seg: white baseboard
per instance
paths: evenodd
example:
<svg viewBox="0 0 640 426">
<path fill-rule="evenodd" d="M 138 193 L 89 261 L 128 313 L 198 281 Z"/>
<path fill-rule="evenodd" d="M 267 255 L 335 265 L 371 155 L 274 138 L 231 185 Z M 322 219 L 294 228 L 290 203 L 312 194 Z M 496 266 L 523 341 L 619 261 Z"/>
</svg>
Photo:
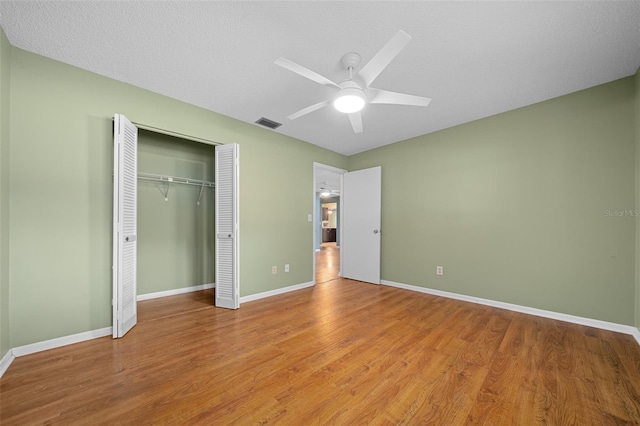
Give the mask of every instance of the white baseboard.
<svg viewBox="0 0 640 426">
<path fill-rule="evenodd" d="M 634 339 L 635 338 L 639 345 L 640 345 L 640 330 L 637 328 L 635 328 L 632 334 L 633 334 Z"/>
<path fill-rule="evenodd" d="M 0 360 L 0 379 L 9 367 L 15 358 L 14 354 L 12 349 L 9 349 L 4 356 Z"/>
<path fill-rule="evenodd" d="M 17 357 L 55 348 L 81 342 L 101 337 L 112 335 L 112 327 L 106 327 L 100 329 L 84 332 L 40 342 L 13 348 L 13 355 Z"/>
<path fill-rule="evenodd" d="M 207 284 L 203 284 L 201 285 L 188 287 L 170 290 L 152 293 L 143 294 L 137 296 L 137 301 L 141 301 L 170 296 L 182 294 L 192 292 L 215 288 L 215 283 L 209 283 Z"/>
<path fill-rule="evenodd" d="M 311 281 L 309 282 L 303 283 L 290 286 L 273 290 L 255 294 L 241 297 L 239 301 L 240 304 L 260 299 L 277 295 L 313 286 L 315 281 Z"/>
<path fill-rule="evenodd" d="M 583 325 L 592 327 L 631 335 L 640 343 L 640 332 L 636 327 L 620 324 L 582 317 L 550 311 L 502 302 L 433 289 L 417 286 L 382 280 L 382 284 L 403 289 L 444 297 L 474 303 L 490 306 L 551 319 Z"/>
</svg>

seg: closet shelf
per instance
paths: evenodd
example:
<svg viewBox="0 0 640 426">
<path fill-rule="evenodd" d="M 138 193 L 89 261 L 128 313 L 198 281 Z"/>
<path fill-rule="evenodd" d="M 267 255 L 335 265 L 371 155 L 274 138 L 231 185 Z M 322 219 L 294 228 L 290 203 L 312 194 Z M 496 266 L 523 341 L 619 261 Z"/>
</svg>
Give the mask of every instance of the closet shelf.
<svg viewBox="0 0 640 426">
<path fill-rule="evenodd" d="M 137 177 L 140 180 L 159 182 L 166 184 L 164 190 L 162 188 L 158 188 L 163 195 L 165 201 L 168 201 L 169 189 L 170 184 L 174 183 L 188 185 L 196 186 L 200 187 L 198 198 L 196 204 L 200 205 L 202 194 L 204 188 L 215 188 L 215 183 L 213 182 L 195 179 L 180 177 L 162 175 L 147 173 L 138 173 Z"/>
<path fill-rule="evenodd" d="M 215 188 L 215 183 L 213 182 L 195 179 L 180 177 L 162 175 L 147 173 L 138 173 L 138 179 L 142 180 L 169 183 L 173 183 L 190 185 L 202 187 L 208 187 Z"/>
</svg>

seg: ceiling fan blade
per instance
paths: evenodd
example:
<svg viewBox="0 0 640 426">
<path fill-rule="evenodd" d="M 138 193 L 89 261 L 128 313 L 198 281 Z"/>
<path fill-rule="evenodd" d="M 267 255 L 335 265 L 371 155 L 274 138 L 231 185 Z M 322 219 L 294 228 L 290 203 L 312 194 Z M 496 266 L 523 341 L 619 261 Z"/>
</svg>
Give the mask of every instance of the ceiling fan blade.
<svg viewBox="0 0 640 426">
<path fill-rule="evenodd" d="M 409 42 L 412 38 L 408 34 L 400 30 L 392 39 L 388 41 L 376 55 L 365 65 L 361 69 L 358 73 L 368 87 Z"/>
<path fill-rule="evenodd" d="M 275 60 L 275 64 L 280 66 L 304 77 L 322 85 L 330 86 L 335 87 L 339 89 L 341 88 L 338 84 L 319 74 L 287 59 L 281 57 Z"/>
<path fill-rule="evenodd" d="M 303 109 L 288 116 L 287 117 L 288 119 L 293 120 L 309 113 L 319 109 L 325 106 L 331 102 L 327 100 L 310 106 Z"/>
<path fill-rule="evenodd" d="M 351 123 L 354 133 L 362 133 L 363 129 L 362 118 L 361 113 L 359 110 L 358 112 L 352 113 L 347 114 Z"/>
<path fill-rule="evenodd" d="M 369 88 L 367 92 L 369 96 L 369 103 L 374 104 L 376 103 L 381 104 L 393 104 L 417 106 L 427 106 L 432 99 L 413 95 L 394 92 L 373 88 Z"/>
</svg>

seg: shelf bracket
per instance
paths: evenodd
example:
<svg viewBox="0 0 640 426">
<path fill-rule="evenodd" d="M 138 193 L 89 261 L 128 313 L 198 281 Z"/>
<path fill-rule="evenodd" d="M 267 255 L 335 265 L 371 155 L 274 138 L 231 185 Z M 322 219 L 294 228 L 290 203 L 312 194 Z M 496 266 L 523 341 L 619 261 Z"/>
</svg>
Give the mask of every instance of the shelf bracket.
<svg viewBox="0 0 640 426">
<path fill-rule="evenodd" d="M 161 193 L 163 194 L 165 202 L 168 201 L 168 195 L 169 191 L 170 183 L 169 181 L 166 181 L 166 186 L 163 190 L 163 188 L 159 186 L 158 188 Z"/>
<path fill-rule="evenodd" d="M 200 202 L 204 187 L 204 181 L 202 185 L 200 188 L 198 199 L 196 204 L 199 205 L 200 205 Z"/>
</svg>

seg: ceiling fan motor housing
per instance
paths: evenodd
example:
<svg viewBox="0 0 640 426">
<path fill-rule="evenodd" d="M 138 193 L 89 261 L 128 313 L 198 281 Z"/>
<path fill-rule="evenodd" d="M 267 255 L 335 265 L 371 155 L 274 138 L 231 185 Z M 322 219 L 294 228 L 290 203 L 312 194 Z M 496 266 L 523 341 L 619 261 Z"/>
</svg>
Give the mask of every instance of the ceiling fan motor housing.
<svg viewBox="0 0 640 426">
<path fill-rule="evenodd" d="M 351 80 L 347 80 L 340 83 L 341 89 L 334 98 L 333 105 L 338 111 L 345 113 L 353 113 L 362 109 L 367 102 L 367 97 L 365 91 L 355 82 Z"/>
</svg>

